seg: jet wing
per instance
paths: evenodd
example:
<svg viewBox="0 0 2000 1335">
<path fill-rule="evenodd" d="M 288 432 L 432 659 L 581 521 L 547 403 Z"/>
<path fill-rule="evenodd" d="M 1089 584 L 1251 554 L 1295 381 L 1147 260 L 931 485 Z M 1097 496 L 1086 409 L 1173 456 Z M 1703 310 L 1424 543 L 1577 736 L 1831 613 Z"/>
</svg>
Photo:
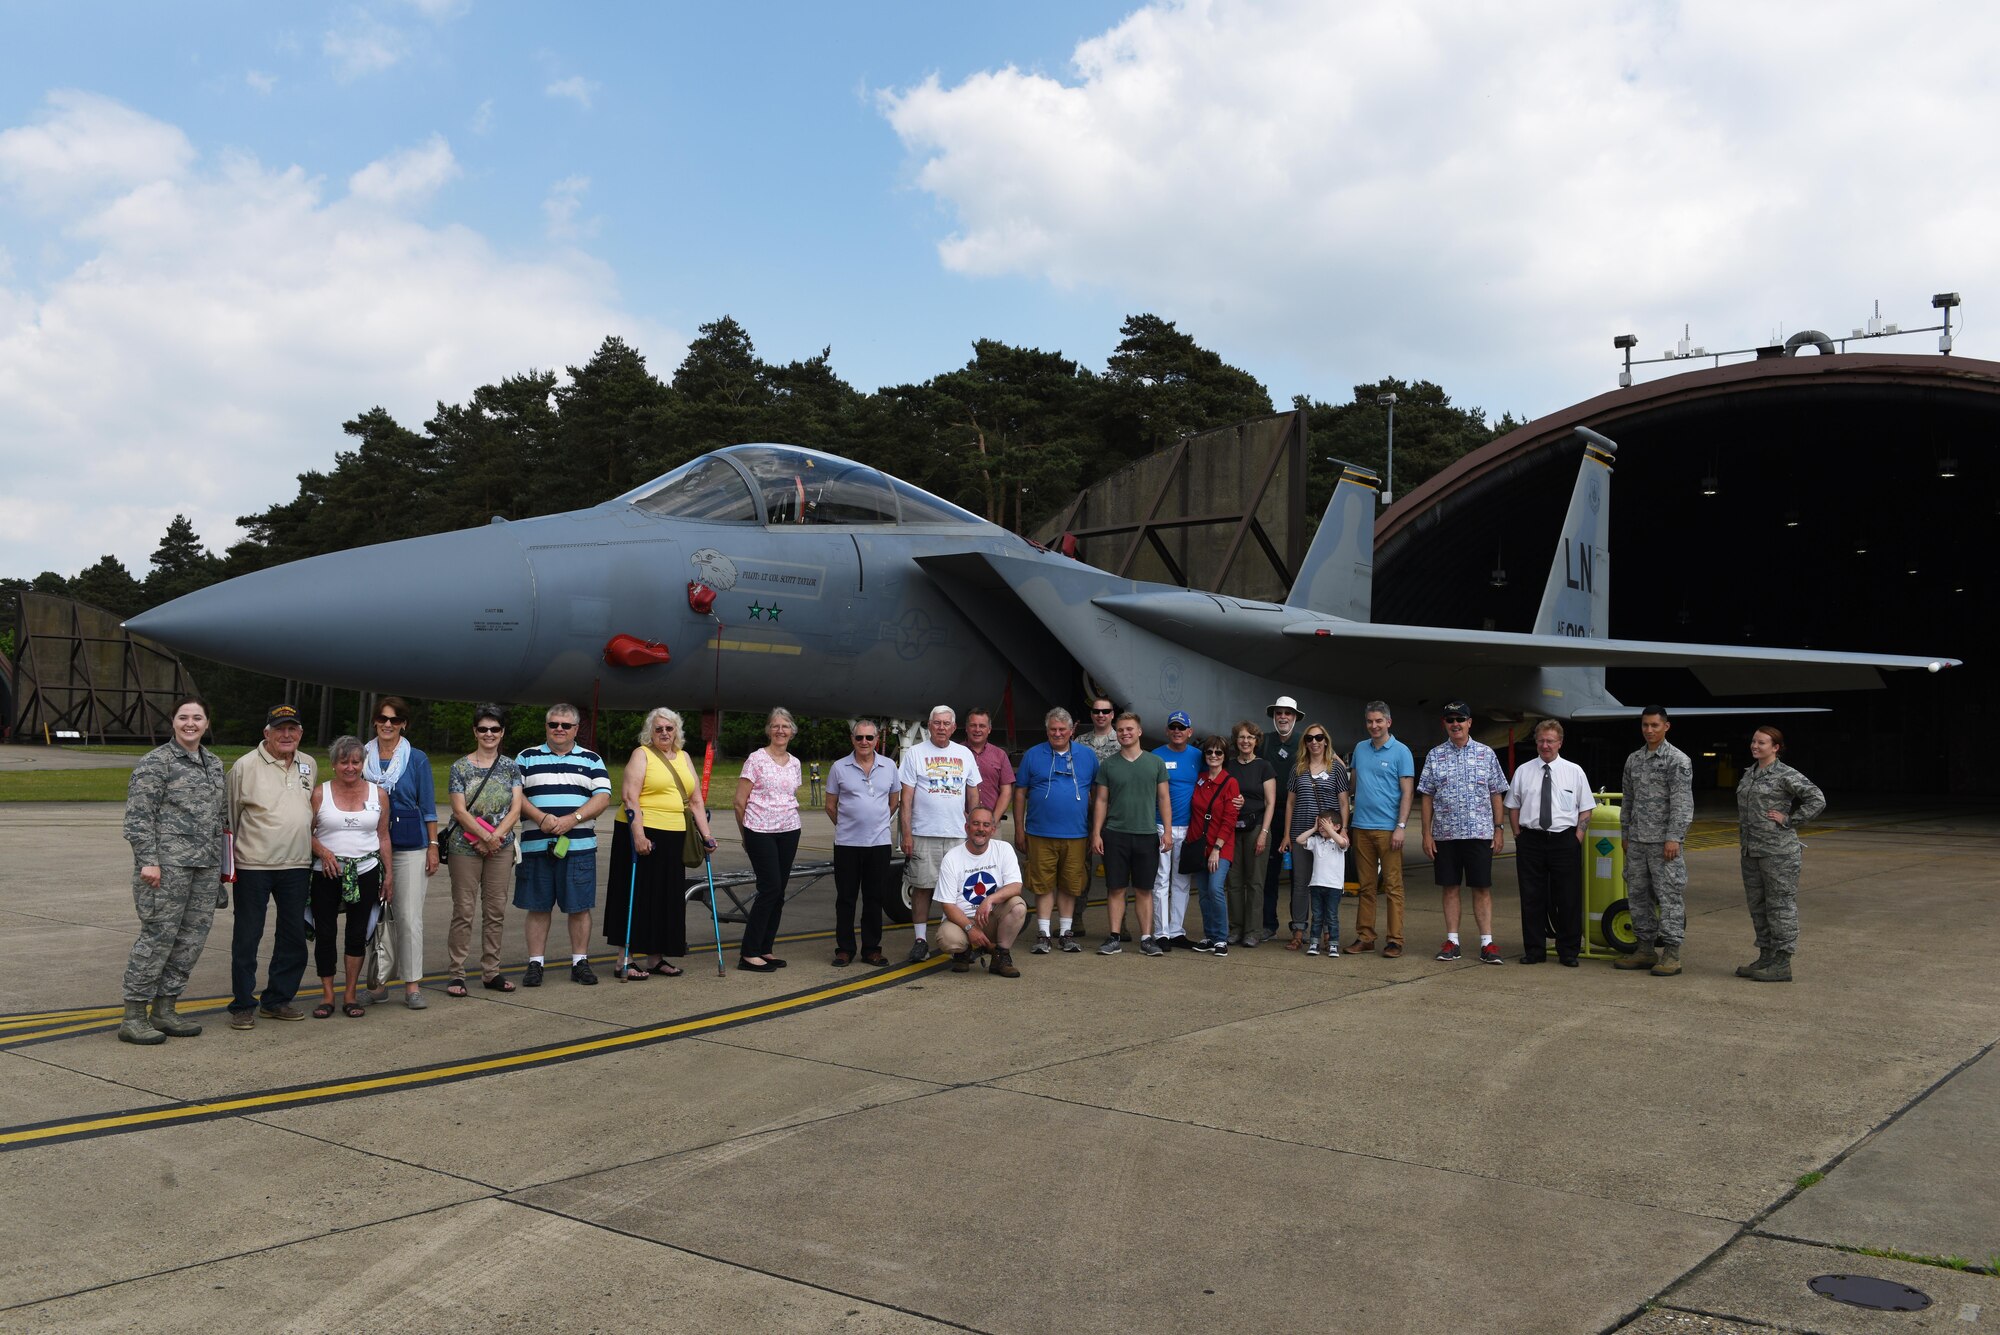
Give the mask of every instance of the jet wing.
<svg viewBox="0 0 2000 1335">
<path fill-rule="evenodd" d="M 1286 625 L 1282 634 L 1289 640 L 1325 640 L 1345 654 L 1359 654 L 1392 665 L 1425 664 L 1530 668 L 1576 666 L 1635 667 L 1679 667 L 1691 669 L 1712 689 L 1724 694 L 1880 688 L 1879 670 L 1941 670 L 1959 660 L 1765 647 L 1601 639 L 1329 621 L 1301 621 Z"/>
</svg>

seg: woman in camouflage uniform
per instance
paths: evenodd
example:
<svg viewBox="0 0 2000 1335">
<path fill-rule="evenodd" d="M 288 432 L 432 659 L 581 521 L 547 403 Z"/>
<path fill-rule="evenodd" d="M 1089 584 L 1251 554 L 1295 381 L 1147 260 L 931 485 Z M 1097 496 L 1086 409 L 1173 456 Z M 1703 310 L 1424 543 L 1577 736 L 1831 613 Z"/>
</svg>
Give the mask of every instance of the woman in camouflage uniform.
<svg viewBox="0 0 2000 1335">
<path fill-rule="evenodd" d="M 1796 899 L 1802 847 L 1796 831 L 1823 812 L 1826 802 L 1820 789 L 1798 771 L 1779 760 L 1784 735 L 1774 726 L 1764 725 L 1751 735 L 1753 765 L 1745 771 L 1737 786 L 1741 848 L 1741 870 L 1759 952 L 1759 959 L 1736 970 L 1737 975 L 1761 982 L 1791 981 L 1791 962 L 1798 934 Z"/>
<path fill-rule="evenodd" d="M 178 700 L 172 716 L 172 740 L 148 753 L 132 770 L 122 834 L 132 846 L 135 863 L 133 893 L 141 927 L 123 981 L 124 1017 L 117 1036 L 123 1041 L 146 1045 L 163 1044 L 168 1036 L 191 1037 L 202 1033 L 202 1026 L 179 1017 L 175 1006 L 209 934 L 217 904 L 226 809 L 226 775 L 220 758 L 201 744 L 209 723 L 204 704 L 196 698 Z"/>
</svg>

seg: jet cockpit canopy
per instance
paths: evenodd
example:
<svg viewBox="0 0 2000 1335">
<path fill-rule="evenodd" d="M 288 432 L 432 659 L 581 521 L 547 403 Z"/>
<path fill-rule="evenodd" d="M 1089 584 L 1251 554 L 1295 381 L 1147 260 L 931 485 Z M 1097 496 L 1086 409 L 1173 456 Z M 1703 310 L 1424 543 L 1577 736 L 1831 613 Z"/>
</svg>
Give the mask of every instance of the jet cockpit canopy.
<svg viewBox="0 0 2000 1335">
<path fill-rule="evenodd" d="M 802 447 L 764 443 L 732 446 L 707 454 L 615 500 L 660 517 L 773 526 L 808 525 L 980 524 L 979 517 L 916 487 L 858 462 Z"/>
</svg>

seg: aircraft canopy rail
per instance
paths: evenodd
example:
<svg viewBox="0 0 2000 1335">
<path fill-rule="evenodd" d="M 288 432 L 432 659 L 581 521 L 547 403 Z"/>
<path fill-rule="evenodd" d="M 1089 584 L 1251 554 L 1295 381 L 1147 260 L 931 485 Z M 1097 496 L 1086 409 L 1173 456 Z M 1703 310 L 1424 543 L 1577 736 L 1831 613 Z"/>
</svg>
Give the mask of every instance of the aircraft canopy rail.
<svg viewBox="0 0 2000 1335">
<path fill-rule="evenodd" d="M 770 444 L 734 446 L 705 455 L 621 497 L 619 501 L 659 517 L 774 526 L 823 525 L 978 524 L 978 517 L 918 488 L 854 461 L 800 447 Z"/>
</svg>

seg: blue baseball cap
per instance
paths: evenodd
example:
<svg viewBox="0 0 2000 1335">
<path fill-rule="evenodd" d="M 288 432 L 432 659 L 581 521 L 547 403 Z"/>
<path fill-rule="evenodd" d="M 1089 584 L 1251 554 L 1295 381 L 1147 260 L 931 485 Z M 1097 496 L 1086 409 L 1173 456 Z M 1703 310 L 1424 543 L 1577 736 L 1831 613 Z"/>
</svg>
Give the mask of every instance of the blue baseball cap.
<svg viewBox="0 0 2000 1335">
<path fill-rule="evenodd" d="M 1184 711 L 1176 711 L 1169 716 L 1166 726 L 1173 727 L 1192 728 L 1192 722 L 1189 714 Z"/>
</svg>

